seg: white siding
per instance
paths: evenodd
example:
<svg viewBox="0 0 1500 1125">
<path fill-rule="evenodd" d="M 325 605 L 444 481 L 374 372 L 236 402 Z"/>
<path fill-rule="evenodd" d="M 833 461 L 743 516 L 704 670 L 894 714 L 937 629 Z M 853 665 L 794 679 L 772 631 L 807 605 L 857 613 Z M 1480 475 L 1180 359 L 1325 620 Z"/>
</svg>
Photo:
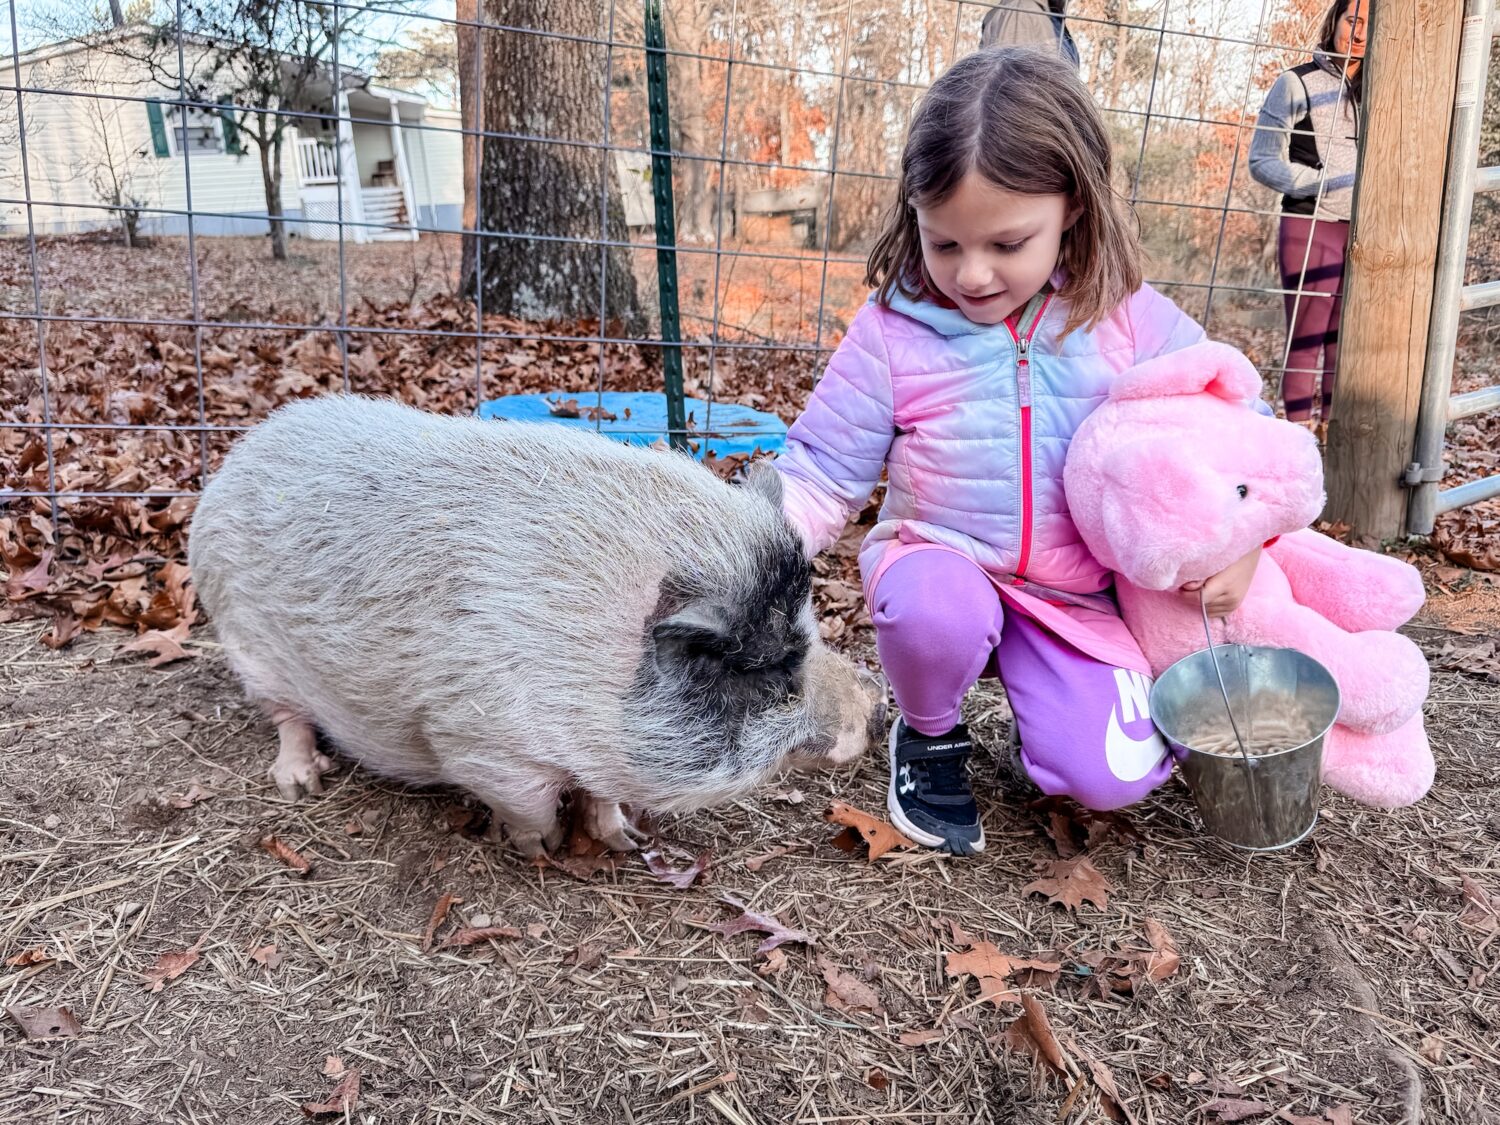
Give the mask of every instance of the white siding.
<svg viewBox="0 0 1500 1125">
<path fill-rule="evenodd" d="M 463 201 L 462 136 L 459 116 L 455 111 L 428 108 L 422 123 L 426 128 L 403 128 L 403 138 L 412 172 L 414 200 L 419 211 L 431 208 L 461 209 Z"/>
<path fill-rule="evenodd" d="M 358 166 L 359 182 L 368 187 L 380 161 L 393 159 L 394 155 L 389 126 L 361 121 L 354 121 L 350 125 Z M 357 113 L 352 116 L 363 116 Z"/>
<path fill-rule="evenodd" d="M 127 181 L 130 192 L 144 207 L 186 211 L 190 175 L 193 211 L 205 213 L 197 225 L 206 231 L 231 223 L 213 215 L 263 215 L 266 209 L 258 151 L 250 139 L 242 134 L 243 156 L 215 153 L 160 157 L 155 154 L 145 98 L 171 98 L 175 92 L 148 81 L 138 63 L 87 49 L 23 63 L 22 84 L 65 92 L 24 94 L 30 191 L 38 233 L 58 233 L 94 228 L 111 222 L 104 195 L 92 180 L 114 176 Z M 21 199 L 24 194 L 13 97 L 0 104 L 0 189 L 8 199 Z M 283 153 L 283 208 L 294 211 L 299 205 L 293 136 L 289 129 Z M 8 234 L 26 229 L 26 215 L 23 203 L 0 203 L 0 221 Z M 182 228 L 186 221 L 183 215 L 147 215 L 142 218 L 147 229 Z M 89 93 L 108 95 L 100 99 L 83 96 Z"/>
<path fill-rule="evenodd" d="M 186 230 L 190 176 L 194 230 L 203 234 L 260 232 L 266 208 L 257 146 L 241 131 L 242 156 L 220 153 L 156 156 L 146 99 L 172 99 L 177 92 L 151 82 L 144 65 L 96 49 L 44 52 L 22 62 L 22 84 L 60 92 L 22 95 L 26 121 L 32 210 L 39 235 L 94 229 L 116 222 L 92 179 L 108 169 L 128 180 L 129 192 L 143 207 L 179 213 L 142 215 L 144 231 L 180 233 Z M 403 129 L 414 203 L 423 225 L 456 229 L 463 199 L 461 126 L 456 110 L 426 107 L 423 123 L 454 129 L 452 133 L 409 127 Z M 15 95 L 0 92 L 0 199 L 16 202 L 0 202 L 0 234 L 16 235 L 27 230 L 26 199 L 16 126 Z M 361 181 L 367 183 L 378 161 L 393 157 L 390 129 L 382 125 L 353 125 Z M 301 210 L 294 127 L 286 129 L 282 154 L 282 207 L 294 218 Z"/>
</svg>

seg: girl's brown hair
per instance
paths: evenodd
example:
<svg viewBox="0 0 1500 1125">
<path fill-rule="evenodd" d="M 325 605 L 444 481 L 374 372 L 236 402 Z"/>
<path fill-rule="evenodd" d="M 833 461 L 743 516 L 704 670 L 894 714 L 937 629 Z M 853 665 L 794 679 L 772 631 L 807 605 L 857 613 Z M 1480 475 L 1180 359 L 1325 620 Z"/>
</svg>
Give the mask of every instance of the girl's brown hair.
<svg viewBox="0 0 1500 1125">
<path fill-rule="evenodd" d="M 911 123 L 902 159 L 896 200 L 869 258 L 866 282 L 877 290 L 877 301 L 887 304 L 897 291 L 914 300 L 933 294 L 924 266 L 915 208 L 940 205 L 972 170 L 997 187 L 1023 194 L 1065 194 L 1082 213 L 1063 236 L 1058 264 L 1067 274 L 1060 293 L 1071 306 L 1064 333 L 1080 326 L 1092 328 L 1142 285 L 1141 250 L 1132 217 L 1112 186 L 1112 151 L 1097 107 L 1074 69 L 1063 60 L 1030 48 L 1002 47 L 978 51 L 957 62 L 924 94 Z"/>
</svg>

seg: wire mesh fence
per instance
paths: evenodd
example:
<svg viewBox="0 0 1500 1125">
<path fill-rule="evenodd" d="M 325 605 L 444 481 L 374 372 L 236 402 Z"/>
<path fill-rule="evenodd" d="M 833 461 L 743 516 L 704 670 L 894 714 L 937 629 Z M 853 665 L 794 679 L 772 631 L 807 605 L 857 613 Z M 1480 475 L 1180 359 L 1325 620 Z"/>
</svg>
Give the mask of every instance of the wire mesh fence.
<svg viewBox="0 0 1500 1125">
<path fill-rule="evenodd" d="M 959 0 L 879 0 L 788 6 L 764 0 L 693 0 L 664 7 L 670 150 L 651 142 L 645 5 L 617 1 L 306 4 L 300 0 L 147 1 L 99 24 L 50 5 L 7 2 L 6 74 L 0 94 L 0 328 L 4 357 L 0 505 L 74 516 L 134 500 L 143 519 L 196 492 L 235 435 L 285 399 L 336 390 L 389 394 L 431 409 L 467 412 L 504 393 L 550 393 L 602 424 L 601 392 L 661 390 L 664 350 L 680 354 L 691 438 L 712 428 L 712 403 L 733 402 L 792 418 L 866 292 L 863 264 L 893 190 L 905 125 L 924 86 L 978 42 L 988 4 Z M 1336 297 L 1284 287 L 1275 264 L 1280 198 L 1250 178 L 1246 156 L 1261 101 L 1279 73 L 1312 57 L 1321 0 L 1078 0 L 1067 13 L 1084 77 L 1102 107 L 1148 254 L 1148 279 L 1259 365 L 1274 393 L 1286 365 L 1288 304 Z M 652 190 L 670 169 L 681 342 L 664 342 L 656 256 L 663 231 Z"/>
</svg>

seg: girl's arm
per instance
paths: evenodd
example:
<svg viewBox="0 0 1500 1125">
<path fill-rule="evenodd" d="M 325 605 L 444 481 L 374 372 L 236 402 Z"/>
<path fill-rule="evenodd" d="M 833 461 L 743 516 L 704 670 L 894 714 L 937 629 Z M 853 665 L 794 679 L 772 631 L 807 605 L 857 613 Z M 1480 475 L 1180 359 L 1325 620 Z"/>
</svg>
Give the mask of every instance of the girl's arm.
<svg viewBox="0 0 1500 1125">
<path fill-rule="evenodd" d="M 1134 363 L 1139 364 L 1202 342 L 1206 339 L 1205 331 L 1193 318 L 1181 310 L 1175 303 L 1148 284 L 1143 284 L 1129 299 L 1127 309 L 1134 346 Z"/>
<path fill-rule="evenodd" d="M 1193 318 L 1184 312 L 1172 301 L 1148 285 L 1143 284 L 1129 300 L 1128 311 L 1135 348 L 1135 362 L 1140 363 L 1197 344 L 1206 339 L 1206 332 Z M 1258 413 L 1274 417 L 1274 409 L 1258 397 L 1251 405 Z"/>
<path fill-rule="evenodd" d="M 1322 174 L 1321 169 L 1289 162 L 1290 129 L 1309 111 L 1303 82 L 1289 70 L 1280 76 L 1267 95 L 1258 116 L 1248 155 L 1248 171 L 1256 181 L 1281 193 L 1298 199 L 1317 195 Z"/>
<path fill-rule="evenodd" d="M 894 435 L 892 396 L 888 358 L 880 328 L 877 307 L 867 303 L 854 318 L 801 415 L 790 428 L 784 453 L 774 463 L 784 482 L 784 510 L 791 523 L 800 531 L 811 557 L 835 542 L 849 518 L 863 506 L 880 479 Z"/>
</svg>

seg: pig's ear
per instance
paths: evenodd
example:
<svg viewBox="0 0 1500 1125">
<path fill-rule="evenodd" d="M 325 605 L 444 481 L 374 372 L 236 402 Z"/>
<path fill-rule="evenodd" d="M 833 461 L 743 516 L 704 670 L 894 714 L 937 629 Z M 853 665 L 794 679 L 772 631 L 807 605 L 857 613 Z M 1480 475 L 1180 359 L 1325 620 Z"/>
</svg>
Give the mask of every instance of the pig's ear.
<svg viewBox="0 0 1500 1125">
<path fill-rule="evenodd" d="M 727 616 L 721 608 L 708 602 L 689 606 L 655 624 L 652 629 L 657 664 L 705 656 L 720 659 L 734 647 L 734 640 Z"/>
<path fill-rule="evenodd" d="M 783 507 L 784 490 L 781 477 L 768 459 L 751 463 L 745 472 L 744 484 L 762 496 L 778 511 Z"/>
</svg>

